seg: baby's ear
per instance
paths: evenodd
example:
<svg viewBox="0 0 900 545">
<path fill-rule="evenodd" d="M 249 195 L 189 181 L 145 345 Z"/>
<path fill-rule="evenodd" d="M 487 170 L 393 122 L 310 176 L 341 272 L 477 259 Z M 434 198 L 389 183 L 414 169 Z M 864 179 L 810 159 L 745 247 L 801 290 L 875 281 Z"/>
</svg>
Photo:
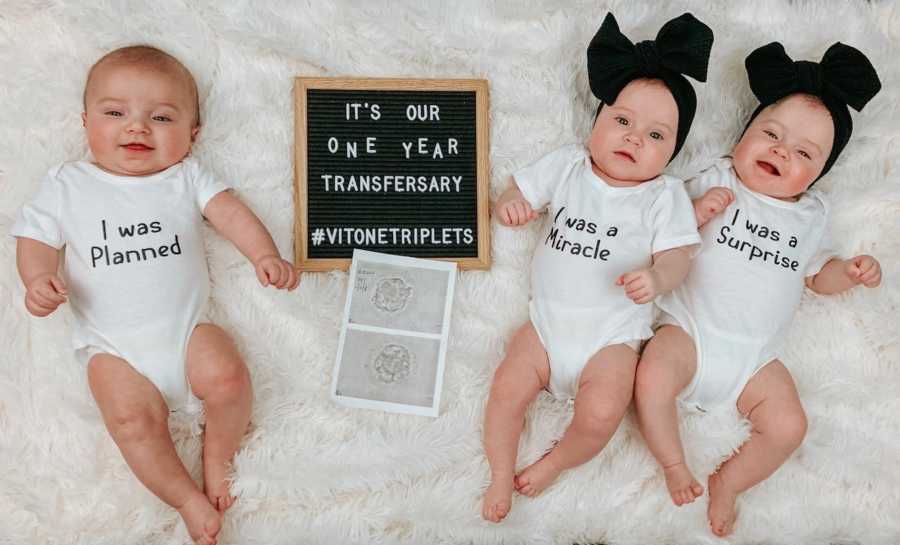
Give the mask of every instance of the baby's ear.
<svg viewBox="0 0 900 545">
<path fill-rule="evenodd" d="M 82 112 L 81 116 L 83 124 L 83 127 L 86 127 L 86 112 Z"/>
<path fill-rule="evenodd" d="M 198 125 L 191 129 L 191 143 L 195 142 L 200 130 L 200 126 Z"/>
</svg>

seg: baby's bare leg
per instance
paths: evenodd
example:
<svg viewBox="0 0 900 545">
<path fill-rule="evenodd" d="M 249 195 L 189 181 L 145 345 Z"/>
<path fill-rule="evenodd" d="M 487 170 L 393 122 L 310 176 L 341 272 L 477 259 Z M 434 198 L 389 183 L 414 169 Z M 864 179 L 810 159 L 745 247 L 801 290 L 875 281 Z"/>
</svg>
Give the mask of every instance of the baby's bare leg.
<svg viewBox="0 0 900 545">
<path fill-rule="evenodd" d="M 248 427 L 252 400 L 252 392 L 249 373 L 230 338 L 221 328 L 211 324 L 199 324 L 192 333 L 188 346 L 187 363 L 188 377 L 193 393 L 204 402 L 206 420 L 203 450 L 204 488 L 211 503 L 222 513 L 235 501 L 229 492 L 227 477 L 230 464 Z"/>
<path fill-rule="evenodd" d="M 696 371 L 696 353 L 692 338 L 679 327 L 667 325 L 660 328 L 644 349 L 636 371 L 635 394 L 635 404 L 638 423 L 649 449 L 663 469 L 670 495 L 677 506 L 692 502 L 703 493 L 703 488 L 687 467 L 679 432 L 676 397 L 691 381 Z"/>
<path fill-rule="evenodd" d="M 739 448 L 738 453 L 724 463 L 709 479 L 710 502 L 708 512 L 711 529 L 717 536 L 725 536 L 731 533 L 736 518 L 735 501 L 738 494 L 752 487 L 773 474 L 802 442 L 807 428 L 807 420 L 791 375 L 780 361 L 773 360 L 757 373 L 747 384 L 737 402 L 738 410 L 750 419 L 752 426 L 751 438 Z"/>
<path fill-rule="evenodd" d="M 638 357 L 634 350 L 623 344 L 604 347 L 589 360 L 582 373 L 576 398 L 573 419 L 559 443 L 542 458 L 524 470 L 516 479 L 516 487 L 520 493 L 533 497 L 537 495 L 554 481 L 562 471 L 581 465 L 596 456 L 608 442 L 618 427 L 632 398 L 635 369 Z"/>
<path fill-rule="evenodd" d="M 547 355 L 533 326 L 530 321 L 517 331 L 509 345 L 506 357 L 496 371 L 485 411 L 484 434 L 484 446 L 491 471 L 491 483 L 484 495 L 482 516 L 486 520 L 499 523 L 510 511 L 518 446 L 527 407 L 547 383 L 549 376 L 549 364 Z"/>
<path fill-rule="evenodd" d="M 89 384 L 107 428 L 134 474 L 147 488 L 163 501 L 178 510 L 184 520 L 192 539 L 202 545 L 214 545 L 221 526 L 220 515 L 193 481 L 176 453 L 168 428 L 168 408 L 158 389 L 145 377 L 120 358 L 105 354 L 99 354 L 91 358 L 88 367 Z"/>
</svg>

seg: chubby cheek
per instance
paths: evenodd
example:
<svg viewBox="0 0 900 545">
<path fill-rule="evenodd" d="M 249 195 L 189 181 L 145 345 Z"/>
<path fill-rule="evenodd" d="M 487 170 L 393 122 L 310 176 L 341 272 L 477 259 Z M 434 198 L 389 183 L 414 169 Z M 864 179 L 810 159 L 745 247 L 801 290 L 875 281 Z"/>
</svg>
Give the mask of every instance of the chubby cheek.
<svg viewBox="0 0 900 545">
<path fill-rule="evenodd" d="M 96 151 L 107 151 L 115 147 L 116 130 L 101 123 L 89 123 L 87 127 L 87 137 L 90 148 L 96 153 Z"/>
<path fill-rule="evenodd" d="M 734 148 L 732 152 L 733 157 L 735 162 L 741 161 L 745 161 L 749 154 L 749 150 L 752 146 L 752 142 L 747 138 L 746 133 L 737 143 Z"/>
<path fill-rule="evenodd" d="M 594 163 L 599 165 L 603 163 L 607 155 L 606 150 L 607 152 L 608 145 L 604 142 L 602 137 L 596 136 L 593 135 L 589 143 L 589 149 L 591 157 Z"/>
<path fill-rule="evenodd" d="M 648 179 L 657 176 L 664 170 L 673 151 L 669 146 L 660 146 L 655 149 L 649 151 L 645 155 L 643 162 L 642 169 Z"/>
<path fill-rule="evenodd" d="M 752 140 L 747 138 L 746 134 L 736 145 L 732 152 L 734 167 L 739 177 L 743 180 L 752 173 L 750 167 L 753 163 L 754 148 Z"/>
<path fill-rule="evenodd" d="M 803 166 L 798 168 L 792 177 L 792 183 L 789 185 L 793 195 L 796 195 L 806 191 L 815 179 L 820 169 L 808 166 Z"/>
<path fill-rule="evenodd" d="M 164 138 L 159 139 L 157 143 L 157 148 L 164 153 L 167 158 L 174 160 L 180 160 L 190 152 L 192 145 L 190 134 L 184 134 L 180 132 L 173 134 L 169 134 Z"/>
<path fill-rule="evenodd" d="M 593 155 L 601 150 L 603 145 L 604 135 L 604 131 L 598 128 L 599 123 L 595 123 L 595 124 L 592 130 L 589 142 L 589 148 L 592 154 Z"/>
</svg>

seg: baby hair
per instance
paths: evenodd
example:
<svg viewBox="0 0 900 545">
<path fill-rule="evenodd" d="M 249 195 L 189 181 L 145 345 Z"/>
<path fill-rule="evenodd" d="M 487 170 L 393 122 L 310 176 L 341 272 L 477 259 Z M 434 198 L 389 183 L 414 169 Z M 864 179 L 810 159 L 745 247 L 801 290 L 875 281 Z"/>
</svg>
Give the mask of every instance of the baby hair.
<svg viewBox="0 0 900 545">
<path fill-rule="evenodd" d="M 113 65 L 139 66 L 150 70 L 154 70 L 180 80 L 188 88 L 195 113 L 195 127 L 200 125 L 199 97 L 196 82 L 190 71 L 175 57 L 155 47 L 147 45 L 134 45 L 113 50 L 102 57 L 90 68 L 85 85 L 83 97 L 83 102 L 86 108 L 87 93 L 96 70 L 102 66 Z"/>
</svg>

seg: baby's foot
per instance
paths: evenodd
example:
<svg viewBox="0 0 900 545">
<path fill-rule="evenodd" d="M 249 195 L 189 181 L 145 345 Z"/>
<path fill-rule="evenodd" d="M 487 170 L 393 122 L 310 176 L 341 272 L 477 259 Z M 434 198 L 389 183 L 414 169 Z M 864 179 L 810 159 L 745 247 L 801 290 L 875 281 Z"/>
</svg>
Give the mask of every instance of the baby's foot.
<svg viewBox="0 0 900 545">
<path fill-rule="evenodd" d="M 227 477 L 230 465 L 229 461 L 217 459 L 211 456 L 204 456 L 203 462 L 204 470 L 204 491 L 211 504 L 221 513 L 223 513 L 232 506 L 235 500 L 230 493 Z"/>
<path fill-rule="evenodd" d="M 529 466 L 518 475 L 515 480 L 516 489 L 520 493 L 529 497 L 535 497 L 556 480 L 561 472 L 549 459 L 549 455 L 544 455 L 541 459 Z"/>
<path fill-rule="evenodd" d="M 191 537 L 197 545 L 217 545 L 217 536 L 221 528 L 221 514 L 209 503 L 208 498 L 198 492 L 177 509 L 185 523 Z"/>
<path fill-rule="evenodd" d="M 671 497 L 675 505 L 679 506 L 693 502 L 696 498 L 702 495 L 704 490 L 702 486 L 694 477 L 684 462 L 679 462 L 663 468 L 668 489 Z"/>
<path fill-rule="evenodd" d="M 511 499 L 514 482 L 513 474 L 502 477 L 498 476 L 492 477 L 492 481 L 485 493 L 483 499 L 482 517 L 486 520 L 497 523 L 503 520 L 509 512 L 511 507 Z"/>
<path fill-rule="evenodd" d="M 709 477 L 708 485 L 709 491 L 709 499 L 708 516 L 710 527 L 713 533 L 720 537 L 724 537 L 728 535 L 732 532 L 736 516 L 735 503 L 737 494 L 727 488 L 721 478 L 720 474 L 716 473 Z"/>
</svg>

